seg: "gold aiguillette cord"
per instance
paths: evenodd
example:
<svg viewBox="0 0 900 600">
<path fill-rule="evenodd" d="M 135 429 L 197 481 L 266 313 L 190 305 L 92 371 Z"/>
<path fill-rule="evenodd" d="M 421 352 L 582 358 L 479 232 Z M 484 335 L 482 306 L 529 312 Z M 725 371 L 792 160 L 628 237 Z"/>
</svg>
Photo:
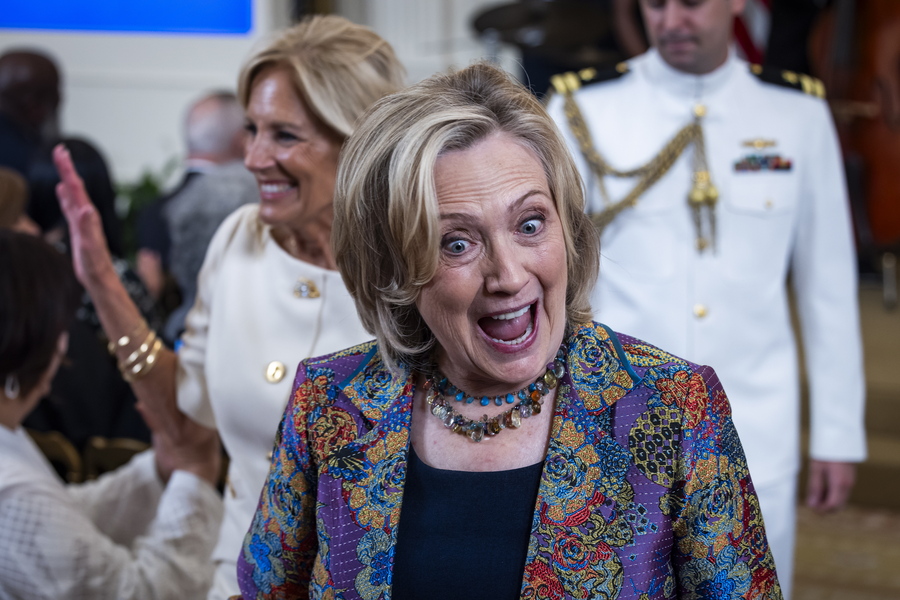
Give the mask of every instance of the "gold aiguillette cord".
<svg viewBox="0 0 900 600">
<path fill-rule="evenodd" d="M 695 225 L 697 249 L 702 252 L 709 247 L 715 248 L 715 207 L 719 194 L 717 188 L 712 184 L 707 162 L 701 121 L 707 111 L 702 104 L 695 105 L 693 120 L 676 133 L 665 145 L 660 152 L 644 165 L 630 170 L 618 170 L 611 166 L 596 150 L 589 130 L 571 89 L 563 90 L 565 115 L 572 132 L 586 161 L 597 178 L 604 205 L 602 211 L 589 215 L 600 232 L 625 209 L 635 206 L 639 197 L 666 174 L 688 145 L 694 145 L 693 184 L 688 196 L 688 201 Z M 621 178 L 638 178 L 637 183 L 625 197 L 615 203 L 610 199 L 605 183 L 606 175 Z"/>
</svg>

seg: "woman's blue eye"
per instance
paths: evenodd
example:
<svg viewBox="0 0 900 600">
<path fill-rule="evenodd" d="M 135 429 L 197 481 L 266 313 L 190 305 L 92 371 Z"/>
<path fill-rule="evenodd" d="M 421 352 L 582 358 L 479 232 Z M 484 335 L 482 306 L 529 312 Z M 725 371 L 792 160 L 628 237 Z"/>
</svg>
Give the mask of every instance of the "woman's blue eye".
<svg viewBox="0 0 900 600">
<path fill-rule="evenodd" d="M 520 228 L 521 232 L 528 235 L 532 235 L 538 232 L 540 228 L 542 220 L 537 218 L 532 218 L 522 224 Z"/>
<path fill-rule="evenodd" d="M 448 251 L 452 254 L 459 254 L 464 253 L 468 246 L 468 244 L 465 240 L 453 240 L 446 245 Z"/>
</svg>

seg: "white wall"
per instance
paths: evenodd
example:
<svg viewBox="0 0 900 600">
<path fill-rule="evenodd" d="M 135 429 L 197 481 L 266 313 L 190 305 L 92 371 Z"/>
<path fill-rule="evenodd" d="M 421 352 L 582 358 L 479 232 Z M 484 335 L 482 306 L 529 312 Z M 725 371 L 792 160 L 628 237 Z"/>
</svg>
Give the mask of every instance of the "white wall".
<svg viewBox="0 0 900 600">
<path fill-rule="evenodd" d="M 55 57 L 63 74 L 62 130 L 66 136 L 77 135 L 87 137 L 101 148 L 110 163 L 116 182 L 134 181 L 147 169 L 158 173 L 167 162 L 181 158 L 184 154 L 181 125 L 185 109 L 192 100 L 211 89 L 234 89 L 240 66 L 256 44 L 287 23 L 287 2 L 283 0 L 254 0 L 253 28 L 249 35 L 192 36 L 188 35 L 133 34 L 0 30 L 0 53 L 14 47 L 33 47 L 42 49 Z"/>
</svg>

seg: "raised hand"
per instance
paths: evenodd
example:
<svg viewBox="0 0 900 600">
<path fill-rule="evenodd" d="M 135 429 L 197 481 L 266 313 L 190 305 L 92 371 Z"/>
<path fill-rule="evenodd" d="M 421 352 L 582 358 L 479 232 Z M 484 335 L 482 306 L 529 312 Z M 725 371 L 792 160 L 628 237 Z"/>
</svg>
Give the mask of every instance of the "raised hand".
<svg viewBox="0 0 900 600">
<path fill-rule="evenodd" d="M 68 150 L 61 144 L 53 149 L 53 159 L 62 181 L 57 185 L 56 192 L 70 231 L 71 249 L 75 273 L 79 280 L 89 291 L 94 284 L 109 276 L 116 277 L 111 258 L 103 231 L 100 216 L 87 194 L 84 185 L 73 164 Z"/>
<path fill-rule="evenodd" d="M 113 342 L 142 330 L 143 318 L 116 274 L 103 232 L 100 217 L 86 192 L 82 181 L 75 169 L 68 151 L 60 144 L 54 149 L 53 159 L 62 179 L 56 190 L 62 210 L 69 225 L 72 257 L 77 277 L 90 295 L 107 338 Z M 170 350 L 163 348 L 156 356 L 156 365 L 147 375 L 131 382 L 138 400 L 137 406 L 154 433 L 164 434 L 171 443 L 181 443 L 184 430 L 192 426 L 178 409 L 176 401 L 176 382 L 177 358 Z M 117 345 L 115 350 L 118 361 L 126 361 L 139 342 L 133 340 L 123 345 Z"/>
</svg>

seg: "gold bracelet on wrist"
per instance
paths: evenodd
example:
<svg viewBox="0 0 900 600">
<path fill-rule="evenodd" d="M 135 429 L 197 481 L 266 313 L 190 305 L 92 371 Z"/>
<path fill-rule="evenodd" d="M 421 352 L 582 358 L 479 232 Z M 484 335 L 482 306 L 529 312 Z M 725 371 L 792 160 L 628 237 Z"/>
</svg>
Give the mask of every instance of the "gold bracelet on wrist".
<svg viewBox="0 0 900 600">
<path fill-rule="evenodd" d="M 154 341 L 159 341 L 154 331 L 150 330 L 147 335 L 138 348 L 133 351 L 127 358 L 118 361 L 118 368 L 123 377 L 143 362 L 148 355 L 154 345 Z"/>
<path fill-rule="evenodd" d="M 111 355 L 115 355 L 117 349 L 126 347 L 136 338 L 138 334 L 149 327 L 145 321 L 142 318 L 139 323 L 127 334 L 120 337 L 116 340 L 111 340 L 108 342 L 107 349 Z"/>
<path fill-rule="evenodd" d="M 141 371 L 140 377 L 144 377 L 147 376 L 157 363 L 158 354 L 163 349 L 163 342 L 159 339 L 157 339 L 152 350 L 145 361 L 146 367 Z"/>
<path fill-rule="evenodd" d="M 162 347 L 162 341 L 156 338 L 149 352 L 133 365 L 120 368 L 123 378 L 129 383 L 145 377 L 153 368 L 157 361 L 157 357 Z"/>
<path fill-rule="evenodd" d="M 126 369 L 132 365 L 143 355 L 147 353 L 156 338 L 156 334 L 154 331 L 150 330 L 145 338 L 138 348 L 133 351 L 128 357 L 120 362 L 120 370 Z"/>
</svg>

